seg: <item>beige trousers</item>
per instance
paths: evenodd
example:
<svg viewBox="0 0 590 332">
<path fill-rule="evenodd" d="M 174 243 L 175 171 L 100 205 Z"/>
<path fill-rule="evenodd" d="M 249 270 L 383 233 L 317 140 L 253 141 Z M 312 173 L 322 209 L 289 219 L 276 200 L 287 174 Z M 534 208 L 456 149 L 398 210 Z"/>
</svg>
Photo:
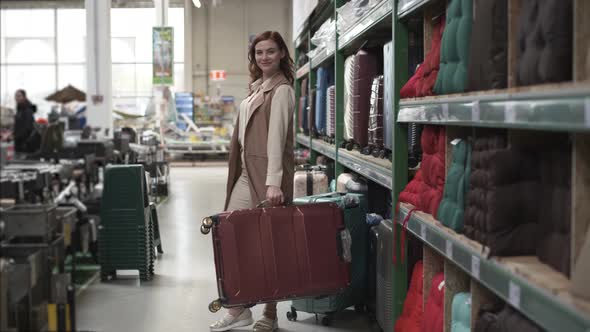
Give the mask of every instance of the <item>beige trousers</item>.
<svg viewBox="0 0 590 332">
<path fill-rule="evenodd" d="M 251 198 L 249 183 L 249 178 L 246 170 L 242 168 L 242 173 L 233 188 L 228 205 L 227 211 L 231 211 L 241 209 L 245 209 L 254 208 L 253 202 Z"/>
</svg>

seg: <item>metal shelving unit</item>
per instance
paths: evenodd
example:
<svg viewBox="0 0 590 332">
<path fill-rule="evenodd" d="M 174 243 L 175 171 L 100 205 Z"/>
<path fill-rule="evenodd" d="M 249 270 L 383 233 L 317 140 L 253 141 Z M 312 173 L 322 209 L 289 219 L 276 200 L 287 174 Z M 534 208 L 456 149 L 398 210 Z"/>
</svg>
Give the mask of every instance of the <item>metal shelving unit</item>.
<svg viewBox="0 0 590 332">
<path fill-rule="evenodd" d="M 402 18 L 411 14 L 424 5 L 431 1 L 432 0 L 406 0 L 404 1 L 399 1 L 400 3 L 397 10 L 397 16 L 398 18 Z"/>
<path fill-rule="evenodd" d="M 559 131 L 590 131 L 590 87 L 587 88 L 567 88 L 537 92 L 513 93 L 502 91 L 491 94 L 475 94 L 471 96 L 446 96 L 404 101 L 400 102 L 400 111 L 397 118 L 397 122 L 434 124 L 479 127 L 514 128 Z"/>
<path fill-rule="evenodd" d="M 408 183 L 407 123 L 416 123 L 455 126 L 530 129 L 542 131 L 563 131 L 577 133 L 590 133 L 590 84 L 573 83 L 528 87 L 401 100 L 399 91 L 408 80 L 408 40 L 409 16 L 435 14 L 442 10 L 434 0 L 385 0 L 359 19 L 355 25 L 336 38 L 336 52 L 322 51 L 297 73 L 297 79 L 308 76 L 308 92 L 315 86 L 316 67 L 334 65 L 336 92 L 336 129 L 335 146 L 299 133 L 296 138 L 297 144 L 310 148 L 312 164 L 319 153 L 335 160 L 336 177 L 347 169 L 391 190 L 393 210 L 397 204 L 399 195 Z M 458 266 L 467 276 L 506 301 L 524 315 L 548 331 L 590 331 L 590 304 L 572 297 L 567 287 L 556 290 L 541 284 L 539 280 L 522 274 L 509 258 L 487 259 L 480 245 L 444 227 L 430 216 L 416 212 L 409 220 L 406 228 L 427 246 L 435 249 L 444 261 Z M 344 59 L 368 41 L 371 47 L 380 45 L 388 40 L 395 40 L 393 58 L 391 96 L 394 113 L 392 120 L 393 163 L 386 167 L 382 161 L 340 148 L 344 129 Z M 397 265 L 393 265 L 393 321 L 401 315 L 408 285 L 408 267 L 401 250 L 401 226 L 399 221 L 404 219 L 410 209 L 407 205 L 401 204 L 395 235 Z M 344 4 L 345 0 L 324 0 L 308 20 L 306 40 L 330 16 L 336 16 L 336 9 Z M 568 284 L 568 279 L 545 265 L 542 271 Z M 582 150 L 573 156 L 578 159 Z"/>
<path fill-rule="evenodd" d="M 454 263 L 472 278 L 478 281 L 539 325 L 550 331 L 572 331 L 587 332 L 590 325 L 590 317 L 570 303 L 565 302 L 549 291 L 533 284 L 528 280 L 512 271 L 504 264 L 498 260 L 486 258 L 481 249 L 469 244 L 468 240 L 464 237 L 443 226 L 429 215 L 421 213 L 413 213 L 409 219 L 407 225 L 408 230 L 426 244 L 438 251 L 445 259 Z M 400 204 L 398 223 L 405 219 L 410 210 L 410 205 Z"/>
<path fill-rule="evenodd" d="M 333 51 L 328 51 L 328 49 L 323 49 L 322 51 L 310 60 L 312 69 L 315 69 L 327 63 L 331 60 L 333 61 L 334 56 L 335 52 L 332 50 Z"/>
<path fill-rule="evenodd" d="M 310 71 L 310 64 L 309 62 L 299 68 L 296 73 L 296 79 L 301 79 L 308 75 Z"/>
<path fill-rule="evenodd" d="M 358 152 L 352 152 L 342 148 L 339 149 L 338 162 L 349 169 L 368 178 L 373 181 L 380 184 L 389 189 L 392 189 L 392 171 L 389 169 L 375 163 L 366 160 L 358 156 L 357 157 Z"/>
<path fill-rule="evenodd" d="M 358 20 L 357 24 L 348 29 L 343 35 L 338 38 L 339 42 L 338 50 L 344 49 L 357 40 L 365 36 L 366 33 L 370 32 L 372 28 L 388 19 L 391 19 L 391 15 L 393 7 L 393 1 L 387 0 L 383 0 L 378 6 L 374 8 L 364 16 Z"/>
<path fill-rule="evenodd" d="M 312 149 L 316 151 L 321 154 L 326 156 L 333 160 L 336 160 L 336 152 L 335 145 L 327 143 L 320 139 L 312 139 L 312 144 L 311 142 Z"/>
<path fill-rule="evenodd" d="M 310 137 L 305 135 L 301 133 L 300 133 L 296 135 L 296 142 L 308 148 L 312 147 L 311 146 L 311 142 Z"/>
</svg>

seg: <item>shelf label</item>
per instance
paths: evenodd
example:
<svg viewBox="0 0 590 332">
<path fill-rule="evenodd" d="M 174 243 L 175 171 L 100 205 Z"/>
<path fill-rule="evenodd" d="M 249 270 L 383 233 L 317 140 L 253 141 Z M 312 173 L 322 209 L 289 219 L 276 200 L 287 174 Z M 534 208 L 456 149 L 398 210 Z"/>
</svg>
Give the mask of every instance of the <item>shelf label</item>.
<svg viewBox="0 0 590 332">
<path fill-rule="evenodd" d="M 472 255 L 471 264 L 471 272 L 475 279 L 480 279 L 480 258 L 474 255 Z"/>
<path fill-rule="evenodd" d="M 445 252 L 449 259 L 452 259 L 453 257 L 453 244 L 450 240 L 446 240 L 446 248 Z"/>
<path fill-rule="evenodd" d="M 586 127 L 590 127 L 590 98 L 586 98 L 585 100 L 584 107 L 585 121 Z"/>
<path fill-rule="evenodd" d="M 505 122 L 508 123 L 515 123 L 516 121 L 516 116 L 515 107 L 514 103 L 510 102 L 506 102 L 505 105 Z"/>
<path fill-rule="evenodd" d="M 475 122 L 479 122 L 480 120 L 480 102 L 478 101 L 474 101 L 472 107 L 472 121 Z"/>
<path fill-rule="evenodd" d="M 420 224 L 420 234 L 422 239 L 426 240 L 426 226 L 424 224 Z"/>
<path fill-rule="evenodd" d="M 449 105 L 448 103 L 444 103 L 443 105 L 442 103 L 442 120 L 449 120 Z"/>
<path fill-rule="evenodd" d="M 521 290 L 520 286 L 516 284 L 512 281 L 509 281 L 509 303 L 518 309 L 520 308 L 521 294 Z"/>
</svg>

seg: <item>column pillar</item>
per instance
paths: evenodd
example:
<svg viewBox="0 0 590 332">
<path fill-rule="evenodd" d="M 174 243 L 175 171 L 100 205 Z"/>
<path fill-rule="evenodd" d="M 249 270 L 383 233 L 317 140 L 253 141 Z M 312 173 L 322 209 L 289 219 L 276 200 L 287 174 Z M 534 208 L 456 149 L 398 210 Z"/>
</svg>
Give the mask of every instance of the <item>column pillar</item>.
<svg viewBox="0 0 590 332">
<path fill-rule="evenodd" d="M 85 0 L 86 16 L 87 26 L 86 24 L 87 40 L 86 44 L 87 66 L 87 123 L 92 127 L 98 127 L 102 128 L 99 136 L 113 137 L 112 98 L 112 74 L 110 18 L 111 1 L 107 1 Z"/>
<path fill-rule="evenodd" d="M 184 90 L 189 92 L 193 92 L 193 41 L 192 32 L 193 28 L 192 21 L 192 12 L 194 6 L 192 0 L 185 0 L 184 9 Z"/>
</svg>

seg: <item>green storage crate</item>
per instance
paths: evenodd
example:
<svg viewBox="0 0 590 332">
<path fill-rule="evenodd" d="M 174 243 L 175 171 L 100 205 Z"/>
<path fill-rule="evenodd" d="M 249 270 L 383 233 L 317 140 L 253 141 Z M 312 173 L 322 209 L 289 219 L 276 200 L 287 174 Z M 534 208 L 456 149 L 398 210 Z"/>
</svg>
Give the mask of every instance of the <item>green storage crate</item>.
<svg viewBox="0 0 590 332">
<path fill-rule="evenodd" d="M 300 198 L 294 200 L 294 205 L 325 202 L 334 202 L 344 209 L 345 226 L 351 234 L 352 242 L 351 282 L 349 286 L 339 294 L 321 298 L 314 298 L 300 299 L 292 301 L 292 306 L 291 311 L 287 313 L 288 320 L 296 320 L 296 311 L 328 315 L 321 320 L 324 325 L 330 325 L 334 314 L 337 312 L 342 311 L 352 306 L 358 311 L 363 310 L 366 301 L 367 281 L 368 237 L 369 228 L 366 222 L 366 217 L 368 206 L 366 196 L 362 194 L 345 194 L 337 192 Z"/>
<path fill-rule="evenodd" d="M 101 224 L 99 228 L 99 262 L 101 266 L 101 279 L 106 280 L 110 276 L 114 277 L 118 269 L 131 270 L 138 270 L 142 281 L 149 280 L 153 274 L 153 266 L 155 258 L 154 247 L 154 230 L 144 169 L 142 165 L 112 165 L 106 167 L 105 172 L 104 188 L 101 206 Z"/>
</svg>

